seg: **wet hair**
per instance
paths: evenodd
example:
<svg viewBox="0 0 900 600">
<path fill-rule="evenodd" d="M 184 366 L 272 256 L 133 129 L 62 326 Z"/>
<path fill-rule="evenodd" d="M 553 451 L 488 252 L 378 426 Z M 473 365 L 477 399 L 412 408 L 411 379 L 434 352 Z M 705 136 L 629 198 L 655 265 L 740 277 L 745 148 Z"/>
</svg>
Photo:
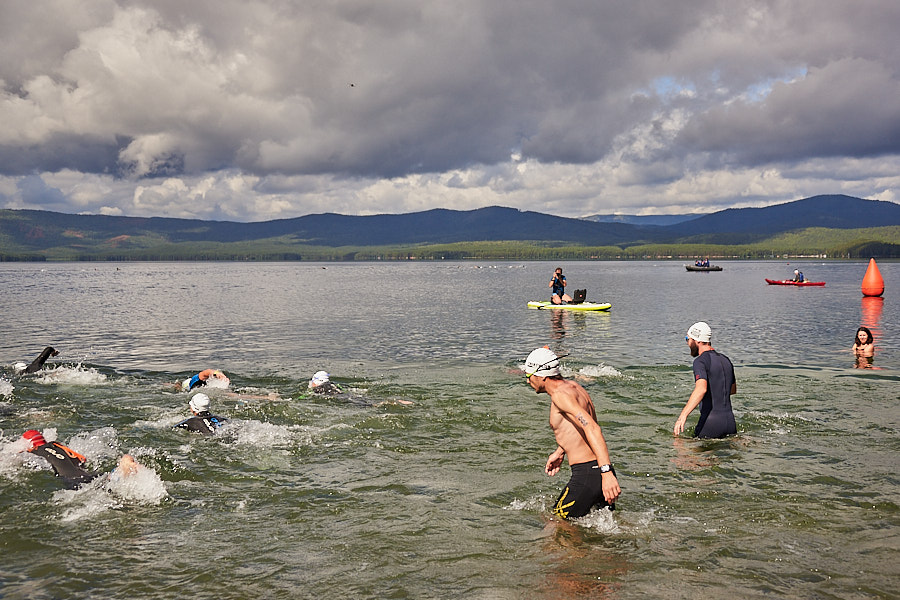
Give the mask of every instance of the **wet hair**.
<svg viewBox="0 0 900 600">
<path fill-rule="evenodd" d="M 862 326 L 858 328 L 858 329 L 854 337 L 854 346 L 858 346 L 861 345 L 858 336 L 859 332 L 865 332 L 867 335 L 867 340 L 864 344 L 870 344 L 874 343 L 874 337 L 870 330 L 866 327 Z"/>
</svg>

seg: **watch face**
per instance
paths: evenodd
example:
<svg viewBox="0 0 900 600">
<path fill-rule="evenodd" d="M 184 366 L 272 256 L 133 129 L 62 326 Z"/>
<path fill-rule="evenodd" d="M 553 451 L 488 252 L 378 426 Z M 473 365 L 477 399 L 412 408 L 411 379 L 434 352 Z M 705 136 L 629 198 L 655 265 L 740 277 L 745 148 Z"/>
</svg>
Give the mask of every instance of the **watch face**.
<svg viewBox="0 0 900 600">
<path fill-rule="evenodd" d="M 609 465 L 602 465 L 600 468 L 601 473 L 603 473 L 610 472 L 611 468 L 611 466 Z"/>
</svg>

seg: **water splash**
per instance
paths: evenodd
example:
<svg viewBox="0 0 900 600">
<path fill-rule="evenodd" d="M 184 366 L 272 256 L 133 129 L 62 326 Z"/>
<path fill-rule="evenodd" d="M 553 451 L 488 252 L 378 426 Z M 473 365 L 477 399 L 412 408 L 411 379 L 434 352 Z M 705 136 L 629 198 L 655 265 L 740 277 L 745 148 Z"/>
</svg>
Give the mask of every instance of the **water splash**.
<svg viewBox="0 0 900 600">
<path fill-rule="evenodd" d="M 97 385 L 101 385 L 107 383 L 108 379 L 107 375 L 101 373 L 94 368 L 85 367 L 80 364 L 73 366 L 59 366 L 52 369 L 39 371 L 39 375 L 35 379 L 38 383 L 47 384 L 84 385 L 84 386 Z"/>
<path fill-rule="evenodd" d="M 579 370 L 578 373 L 584 376 L 591 377 L 621 377 L 624 375 L 612 366 L 606 365 L 601 363 L 601 364 L 594 366 L 586 366 Z"/>
</svg>

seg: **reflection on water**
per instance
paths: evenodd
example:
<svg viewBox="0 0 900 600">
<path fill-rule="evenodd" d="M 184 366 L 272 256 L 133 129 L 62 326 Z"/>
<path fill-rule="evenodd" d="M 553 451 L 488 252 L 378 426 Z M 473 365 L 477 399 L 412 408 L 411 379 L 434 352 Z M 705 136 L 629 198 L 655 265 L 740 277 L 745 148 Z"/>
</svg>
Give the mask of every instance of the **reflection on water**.
<svg viewBox="0 0 900 600">
<path fill-rule="evenodd" d="M 876 350 L 878 343 L 883 343 L 883 331 L 881 327 L 881 322 L 884 303 L 884 297 L 863 296 L 861 299 L 861 322 L 862 326 L 870 330 Z M 870 369 L 874 368 L 874 356 L 856 356 L 855 368 L 866 368 Z"/>
<path fill-rule="evenodd" d="M 3 535 L 3 598 L 92 598 L 164 600 L 190 592 L 195 599 L 282 598 L 644 598 L 900 597 L 896 571 L 900 534 L 896 459 L 900 437 L 898 304 L 879 300 L 859 304 L 858 263 L 820 263 L 805 269 L 828 281 L 826 289 L 796 289 L 765 285 L 772 263 L 734 261 L 713 276 L 695 277 L 677 263 L 580 262 L 565 266 L 582 288 L 601 289 L 611 312 L 529 311 L 525 301 L 545 295 L 548 264 L 409 263 L 263 264 L 0 264 L 0 308 L 7 316 L 0 341 L 0 524 Z M 547 426 L 548 398 L 531 391 L 518 368 L 529 351 L 546 343 L 563 355 L 563 374 L 580 380 L 594 400 L 623 490 L 615 514 L 597 510 L 574 523 L 558 523 L 548 515 L 566 477 L 547 478 L 542 469 L 555 443 Z M 124 500 L 105 491 L 60 506 L 59 482 L 45 464 L 36 466 L 8 448 L 28 428 L 58 431 L 63 442 L 98 430 L 110 434 L 86 449 L 92 465 L 105 473 L 127 451 L 159 476 L 163 501 Z M 692 388 L 691 359 L 684 342 L 686 327 L 700 319 L 711 323 L 717 348 L 734 360 L 740 394 L 733 399 L 740 435 L 716 442 L 672 437 L 672 427 Z M 207 389 L 217 413 L 230 420 L 220 435 L 202 438 L 171 429 L 186 416 L 188 394 L 174 392 L 172 384 L 212 364 L 229 374 L 231 389 Z M 876 331 L 878 373 L 852 370 L 848 345 L 860 321 Z M 32 358 L 48 343 L 62 352 L 40 374 L 15 376 L 12 363 Z M 306 382 L 324 368 L 350 397 L 311 397 Z M 881 267 L 886 280 L 900 273 L 900 262 Z M 137 567 L 154 580 L 131 576 Z"/>
</svg>

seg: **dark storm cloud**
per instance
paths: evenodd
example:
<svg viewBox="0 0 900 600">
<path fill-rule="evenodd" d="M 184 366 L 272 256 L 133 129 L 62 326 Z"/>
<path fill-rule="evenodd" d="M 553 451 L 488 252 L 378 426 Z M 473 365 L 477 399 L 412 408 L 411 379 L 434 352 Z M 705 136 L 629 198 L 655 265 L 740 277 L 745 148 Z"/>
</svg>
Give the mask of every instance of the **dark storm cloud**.
<svg viewBox="0 0 900 600">
<path fill-rule="evenodd" d="M 301 2 L 285 0 L 95 0 L 89 3 L 50 0 L 0 3 L 0 194 L 8 205 L 27 206 L 15 178 L 36 172 L 74 201 L 72 209 L 198 217 L 214 211 L 243 220 L 295 215 L 327 209 L 358 213 L 504 204 L 529 209 L 557 209 L 572 215 L 637 207 L 663 211 L 698 210 L 766 197 L 777 200 L 833 191 L 893 199 L 897 180 L 869 174 L 890 172 L 898 158 L 900 111 L 896 103 L 900 54 L 895 39 L 900 3 L 864 1 L 714 1 L 675 2 L 462 0 L 455 2 L 412 0 Z M 856 173 L 841 181 L 791 179 L 783 172 L 821 172 L 813 161 L 855 161 Z"/>
<path fill-rule="evenodd" d="M 900 153 L 900 103 L 884 101 L 900 95 L 900 81 L 885 66 L 860 59 L 849 59 L 834 62 L 821 69 L 813 69 L 801 82 L 775 84 L 771 94 L 763 101 L 754 103 L 737 102 L 728 106 L 715 107 L 693 119 L 682 132 L 678 140 L 690 151 L 715 152 L 735 163 L 756 165 L 777 161 L 790 162 L 799 158 L 844 156 L 851 157 L 866 157 Z"/>
</svg>

